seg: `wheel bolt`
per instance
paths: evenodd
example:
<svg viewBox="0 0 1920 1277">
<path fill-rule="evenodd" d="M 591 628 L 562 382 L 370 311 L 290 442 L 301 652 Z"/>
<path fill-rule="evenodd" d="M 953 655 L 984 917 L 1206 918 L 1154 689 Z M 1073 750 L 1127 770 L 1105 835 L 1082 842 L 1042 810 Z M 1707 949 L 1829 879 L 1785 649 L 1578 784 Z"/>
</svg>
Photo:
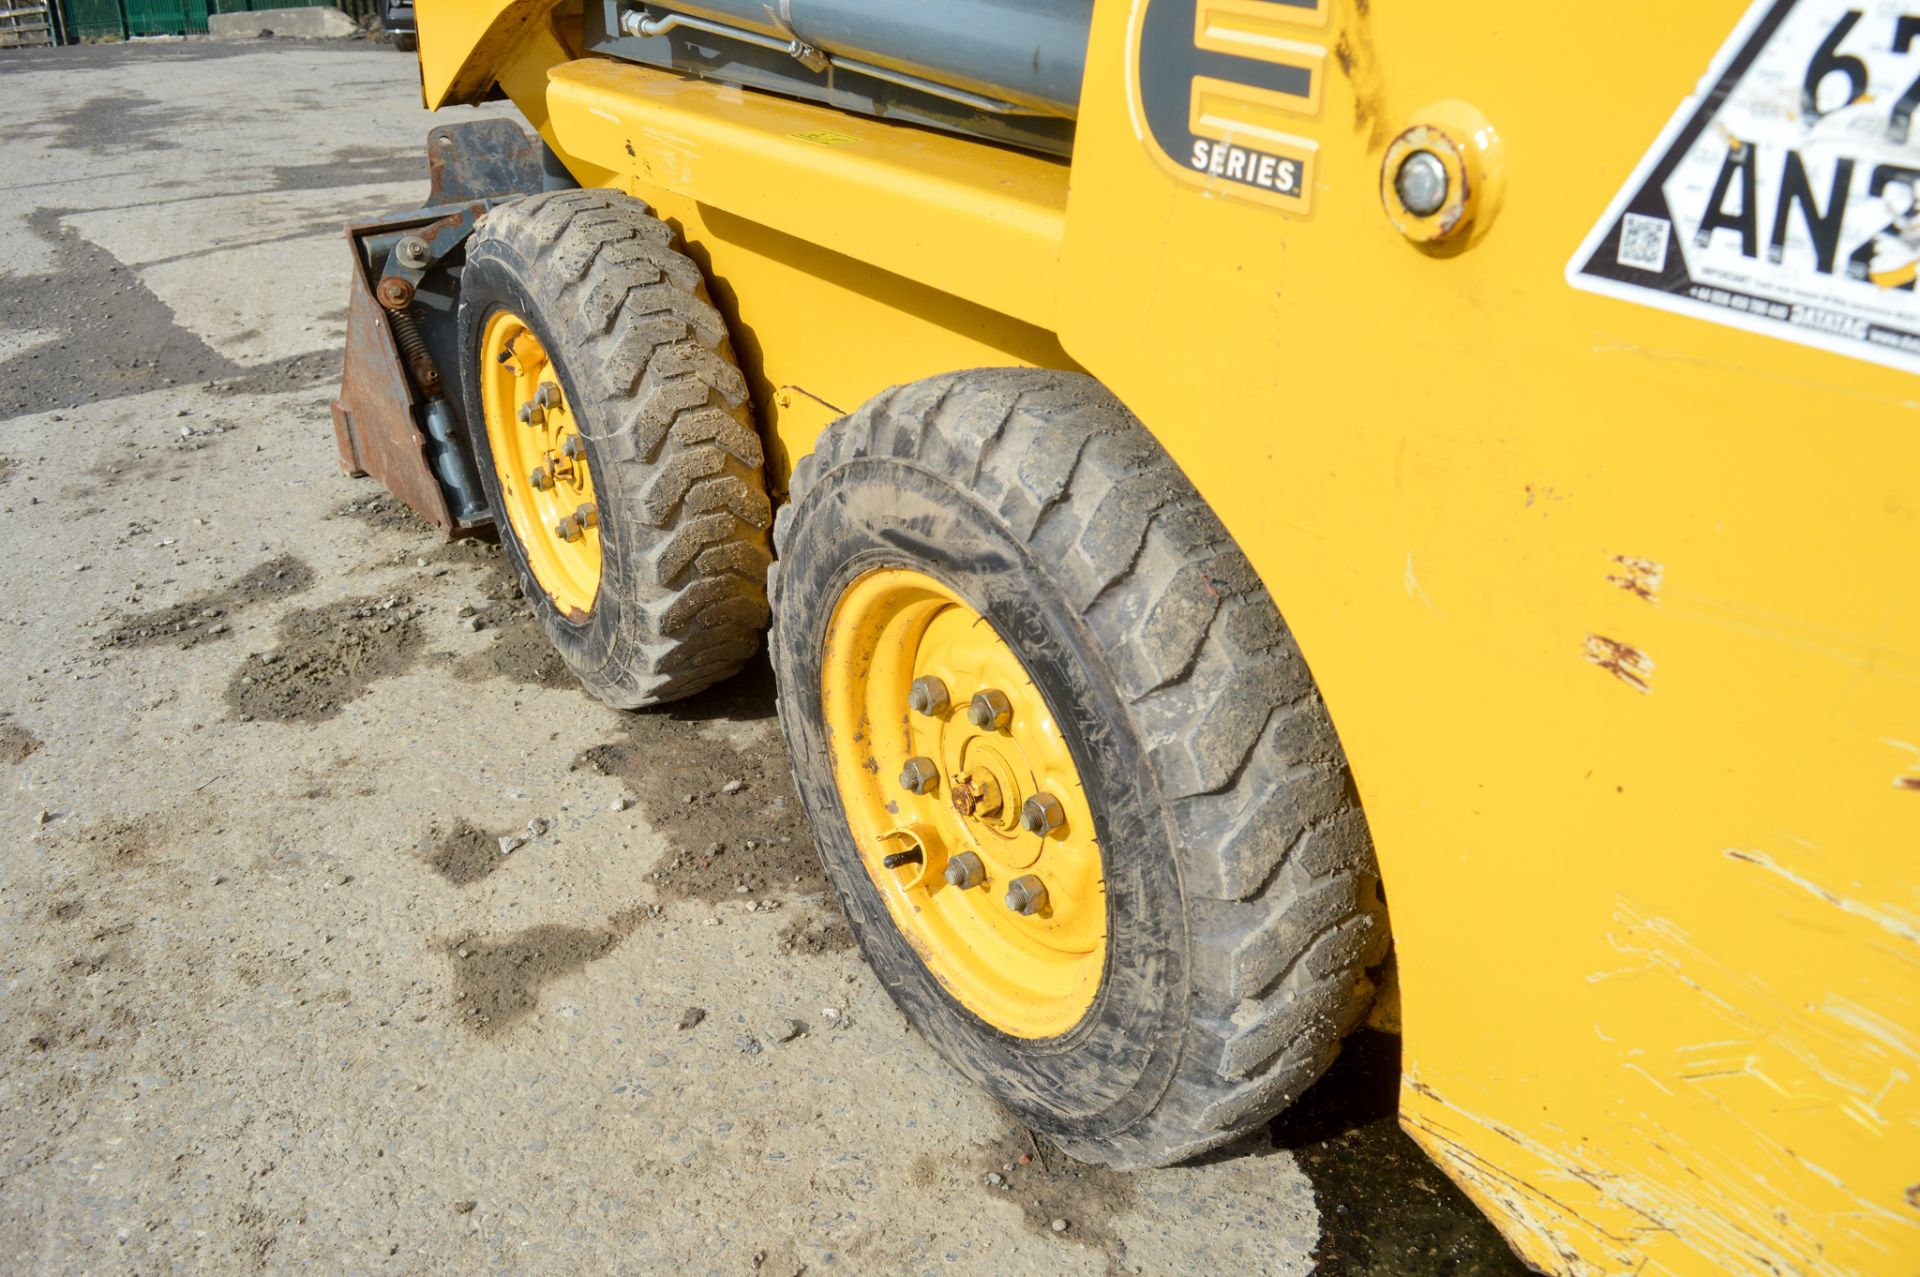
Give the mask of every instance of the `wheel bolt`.
<svg viewBox="0 0 1920 1277">
<path fill-rule="evenodd" d="M 937 784 L 939 775 L 937 767 L 932 759 L 917 755 L 907 761 L 899 777 L 901 786 L 914 794 L 925 794 L 931 792 Z"/>
<path fill-rule="evenodd" d="M 965 775 L 957 777 L 951 791 L 951 805 L 961 816 L 990 819 L 998 815 L 1002 807 L 1002 799 L 998 784 L 991 774 L 982 769 L 975 769 Z"/>
<path fill-rule="evenodd" d="M 520 406 L 518 417 L 522 424 L 532 428 L 544 424 L 544 411 L 534 403 L 527 403 Z"/>
<path fill-rule="evenodd" d="M 1023 916 L 1031 916 L 1041 911 L 1047 905 L 1047 889 L 1038 877 L 1031 875 L 1023 875 L 1009 884 L 1005 899 L 1008 908 Z"/>
<path fill-rule="evenodd" d="M 1064 825 L 1065 820 L 1064 810 L 1058 799 L 1048 793 L 1037 793 L 1027 799 L 1021 808 L 1021 826 L 1030 833 L 1045 836 Z"/>
<path fill-rule="evenodd" d="M 923 676 L 913 680 L 909 695 L 909 706 L 914 712 L 927 716 L 940 716 L 946 713 L 950 705 L 948 689 L 942 680 L 934 676 Z"/>
<path fill-rule="evenodd" d="M 556 536 L 565 541 L 570 542 L 580 539 L 584 531 L 575 516 L 567 516 L 556 523 L 554 530 Z"/>
<path fill-rule="evenodd" d="M 1011 703 L 1004 693 L 994 689 L 988 689 L 974 694 L 969 707 L 969 718 L 973 725 L 983 730 L 1000 730 L 1006 727 L 1010 721 L 1012 710 Z"/>
<path fill-rule="evenodd" d="M 550 489 L 553 485 L 553 477 L 548 467 L 535 467 L 529 476 L 529 483 L 536 490 L 544 491 Z"/>
<path fill-rule="evenodd" d="M 543 382 L 538 388 L 535 395 L 534 404 L 542 410 L 561 405 L 561 393 L 559 387 L 553 382 Z"/>
<path fill-rule="evenodd" d="M 950 885 L 963 890 L 981 885 L 985 880 L 985 868 L 978 855 L 971 852 L 963 852 L 949 858 L 943 873 L 945 881 Z"/>
<path fill-rule="evenodd" d="M 598 523 L 597 505 L 590 503 L 584 503 L 577 506 L 574 517 L 583 528 L 597 527 Z"/>
<path fill-rule="evenodd" d="M 584 447 L 579 435 L 569 435 L 562 444 L 562 454 L 570 460 L 579 460 L 584 452 Z"/>
</svg>

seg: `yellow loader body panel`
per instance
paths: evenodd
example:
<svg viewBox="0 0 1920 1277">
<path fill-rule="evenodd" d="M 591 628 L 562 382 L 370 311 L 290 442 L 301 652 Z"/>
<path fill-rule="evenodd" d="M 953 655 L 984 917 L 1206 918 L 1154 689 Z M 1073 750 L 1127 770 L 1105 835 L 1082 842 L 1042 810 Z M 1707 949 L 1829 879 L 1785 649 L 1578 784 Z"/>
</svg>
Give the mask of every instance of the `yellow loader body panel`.
<svg viewBox="0 0 1920 1277">
<path fill-rule="evenodd" d="M 1568 265 L 1754 6 L 1735 0 L 1576 11 L 1530 5 L 1213 0 L 1196 5 L 1195 49 L 1239 51 L 1306 69 L 1314 91 L 1285 101 L 1196 74 L 1190 96 L 1196 137 L 1253 139 L 1236 179 L 1155 143 L 1142 89 L 1142 27 L 1154 0 L 1098 0 L 1071 164 L 584 55 L 565 5 L 422 0 L 421 47 L 429 103 L 471 99 L 498 81 L 582 181 L 639 194 L 679 227 L 734 327 L 779 486 L 826 424 L 892 383 L 989 363 L 1084 368 L 1114 390 L 1159 438 L 1238 539 L 1299 639 L 1352 761 L 1391 902 L 1406 1039 L 1402 1123 L 1543 1272 L 1914 1274 L 1920 1266 L 1920 422 L 1911 371 L 1571 285 Z M 1466 133 L 1476 202 L 1471 226 L 1432 244 L 1433 221 L 1385 207 L 1381 165 L 1402 131 L 1424 122 Z"/>
</svg>

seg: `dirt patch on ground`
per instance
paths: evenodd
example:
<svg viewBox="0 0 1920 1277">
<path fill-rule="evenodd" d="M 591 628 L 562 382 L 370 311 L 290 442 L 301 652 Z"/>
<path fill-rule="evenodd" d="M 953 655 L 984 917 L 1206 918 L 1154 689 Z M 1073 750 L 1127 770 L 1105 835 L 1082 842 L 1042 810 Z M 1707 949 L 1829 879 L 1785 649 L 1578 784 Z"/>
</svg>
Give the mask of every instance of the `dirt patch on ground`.
<svg viewBox="0 0 1920 1277">
<path fill-rule="evenodd" d="M 1132 1209 L 1138 1193 L 1134 1181 L 1126 1174 L 1078 1162 L 1017 1126 L 1000 1139 L 977 1149 L 962 1165 L 979 1191 L 1019 1205 L 1028 1231 L 1096 1247 L 1107 1254 L 1110 1271 L 1125 1271 L 1125 1246 L 1111 1229 L 1111 1221 Z"/>
<path fill-rule="evenodd" d="M 335 507 L 328 517 L 353 519 L 374 530 L 394 530 L 417 534 L 426 533 L 438 537 L 442 534 L 409 507 L 382 489 L 349 500 Z"/>
<path fill-rule="evenodd" d="M 552 924 L 537 925 L 497 941 L 470 932 L 444 941 L 440 947 L 454 966 L 456 1015 L 463 1026 L 484 1037 L 498 1037 L 537 1008 L 541 989 L 553 980 L 580 969 L 612 952 L 634 929 L 642 915 L 637 912 L 615 916 L 604 928 L 594 929 Z"/>
<path fill-rule="evenodd" d="M 358 599 L 294 612 L 279 623 L 279 645 L 270 652 L 248 656 L 229 684 L 224 699 L 237 718 L 282 722 L 318 722 L 331 718 L 348 702 L 363 694 L 373 683 L 406 670 L 417 656 L 420 644 L 418 613 L 402 595 Z"/>
<path fill-rule="evenodd" d="M 11 474 L 16 465 L 15 461 L 8 457 L 0 456 L 0 482 L 4 482 Z"/>
<path fill-rule="evenodd" d="M 13 722 L 10 716 L 0 713 L 0 766 L 11 766 L 19 764 L 39 749 L 42 743 L 32 732 Z"/>
<path fill-rule="evenodd" d="M 575 682 L 572 673 L 536 622 L 525 618 L 516 618 L 499 627 L 489 647 L 456 661 L 453 671 L 456 678 L 469 682 L 492 678 L 502 678 L 525 684 L 554 688 L 567 687 Z"/>
<path fill-rule="evenodd" d="M 824 908 L 829 911 L 818 916 L 800 915 L 793 918 L 781 928 L 777 937 L 784 952 L 817 955 L 844 951 L 854 948 L 855 942 L 844 916 L 835 905 L 829 903 Z"/>
<path fill-rule="evenodd" d="M 700 722 L 680 718 L 672 710 L 631 714 L 624 740 L 592 747 L 575 759 L 574 767 L 621 779 L 636 797 L 651 827 L 667 841 L 671 850 L 653 876 L 662 898 L 696 899 L 712 903 L 780 894 L 826 894 L 829 889 L 793 788 L 778 735 L 768 726 L 765 747 L 747 754 Z"/>
<path fill-rule="evenodd" d="M 449 829 L 432 828 L 421 842 L 421 854 L 428 864 L 446 880 L 459 887 L 484 879 L 502 866 L 506 859 L 499 850 L 499 835 L 491 834 L 463 818 L 457 818 Z"/>
<path fill-rule="evenodd" d="M 493 570 L 484 584 L 481 598 L 461 610 L 468 623 L 494 634 L 486 648 L 458 659 L 453 668 L 454 676 L 468 683 L 496 678 L 533 686 L 560 688 L 576 686 L 576 680 L 534 616 L 530 606 L 505 571 L 499 568 L 496 548 Z"/>
<path fill-rule="evenodd" d="M 313 584 L 316 575 L 308 565 L 291 555 L 282 554 L 255 567 L 225 587 L 197 595 L 171 606 L 143 613 L 124 615 L 96 644 L 102 649 L 123 649 L 165 644 L 186 648 L 231 634 L 230 617 L 237 611 L 260 602 L 303 592 Z"/>
<path fill-rule="evenodd" d="M 1397 1277 L 1408 1273 L 1473 1274 L 1477 1277 L 1522 1277 L 1531 1271 L 1514 1256 L 1495 1228 L 1398 1127 L 1397 1106 L 1400 1081 L 1400 1038 L 1369 1030 L 1349 1036 L 1333 1068 L 1270 1126 L 1273 1147 L 1290 1151 L 1313 1185 L 1322 1229 L 1314 1254 L 1316 1277 Z"/>
<path fill-rule="evenodd" d="M 74 836 L 73 843 L 95 855 L 107 866 L 117 869 L 136 868 L 153 862 L 164 854 L 167 844 L 160 822 L 149 815 L 128 820 L 110 820 L 85 826 Z"/>
</svg>

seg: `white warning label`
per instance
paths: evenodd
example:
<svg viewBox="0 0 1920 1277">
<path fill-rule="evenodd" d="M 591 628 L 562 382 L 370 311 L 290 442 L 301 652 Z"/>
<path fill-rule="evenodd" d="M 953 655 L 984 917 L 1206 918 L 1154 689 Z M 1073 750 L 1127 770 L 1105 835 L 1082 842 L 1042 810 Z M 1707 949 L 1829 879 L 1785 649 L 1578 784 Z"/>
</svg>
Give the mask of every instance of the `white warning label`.
<svg viewBox="0 0 1920 1277">
<path fill-rule="evenodd" d="M 1682 106 L 1567 268 L 1573 286 L 1913 371 L 1920 371 L 1920 140 L 1920 0 L 1761 0 L 1747 12 L 1694 96 Z"/>
</svg>

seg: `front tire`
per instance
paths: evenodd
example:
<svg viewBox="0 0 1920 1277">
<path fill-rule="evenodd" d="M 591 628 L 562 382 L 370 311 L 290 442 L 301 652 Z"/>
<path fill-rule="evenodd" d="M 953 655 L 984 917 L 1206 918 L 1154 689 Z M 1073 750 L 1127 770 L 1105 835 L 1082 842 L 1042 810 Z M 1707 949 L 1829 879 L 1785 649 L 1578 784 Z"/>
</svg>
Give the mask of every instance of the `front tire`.
<svg viewBox="0 0 1920 1277">
<path fill-rule="evenodd" d="M 1367 969 L 1384 958 L 1388 938 L 1370 842 L 1329 717 L 1295 644 L 1250 565 L 1171 459 L 1114 397 L 1082 375 L 1000 369 L 941 377 L 892 390 L 833 427 L 797 469 L 776 526 L 773 650 L 783 731 L 827 869 L 870 964 L 911 1021 L 954 1065 L 1075 1156 L 1124 1168 L 1169 1164 L 1231 1140 L 1283 1108 L 1323 1072 L 1373 996 Z M 1097 836 L 1105 893 L 1104 970 L 1078 1021 L 1038 1033 L 954 968 L 991 949 L 949 945 L 917 923 L 947 886 L 878 867 L 878 857 L 906 844 L 866 837 L 913 803 L 909 794 L 871 810 L 911 749 L 926 750 L 924 729 L 847 705 L 846 653 L 873 660 L 839 618 L 879 580 L 931 578 L 1011 648 L 1045 705 L 1020 712 L 1055 723 L 1072 756 Z M 873 678 L 915 676 L 904 663 Z"/>
<path fill-rule="evenodd" d="M 479 470 L 506 552 L 544 630 L 583 685 L 612 706 L 632 709 L 688 696 L 736 672 L 755 650 L 768 617 L 765 589 L 771 511 L 744 378 L 733 359 L 723 319 L 708 301 L 698 268 L 674 247 L 672 231 L 638 200 L 606 190 L 570 190 L 527 197 L 490 210 L 469 243 L 459 309 L 463 390 Z M 552 398 L 535 406 L 541 388 Z"/>
</svg>

